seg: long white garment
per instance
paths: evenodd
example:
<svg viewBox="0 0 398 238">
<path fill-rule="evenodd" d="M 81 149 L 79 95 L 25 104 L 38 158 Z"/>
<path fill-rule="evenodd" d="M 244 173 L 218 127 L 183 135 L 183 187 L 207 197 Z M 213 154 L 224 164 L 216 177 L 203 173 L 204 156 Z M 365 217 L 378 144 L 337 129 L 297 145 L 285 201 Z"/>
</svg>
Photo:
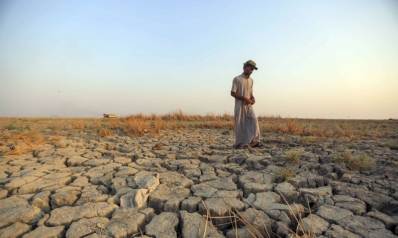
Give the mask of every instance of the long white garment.
<svg viewBox="0 0 398 238">
<path fill-rule="evenodd" d="M 234 125 L 235 131 L 236 141 L 234 146 L 244 145 L 248 145 L 251 141 L 256 142 L 260 142 L 261 138 L 257 117 L 256 116 L 252 105 L 248 105 L 244 101 L 235 98 L 234 119 Z M 234 78 L 231 91 L 250 99 L 253 92 L 253 81 L 250 77 L 246 79 L 246 76 L 242 74 Z"/>
</svg>

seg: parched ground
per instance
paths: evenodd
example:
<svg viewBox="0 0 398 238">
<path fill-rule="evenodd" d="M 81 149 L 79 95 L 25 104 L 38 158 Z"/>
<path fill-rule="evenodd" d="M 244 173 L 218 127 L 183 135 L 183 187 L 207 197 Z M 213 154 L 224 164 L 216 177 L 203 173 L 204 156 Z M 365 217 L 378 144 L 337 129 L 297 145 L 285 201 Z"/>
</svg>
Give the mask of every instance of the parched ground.
<svg viewBox="0 0 398 238">
<path fill-rule="evenodd" d="M 141 137 L 130 135 L 120 135 L 100 137 L 71 128 L 51 139 L 52 143 L 42 143 L 36 147 L 29 147 L 28 142 L 20 142 L 20 146 L 28 146 L 19 153 L 12 152 L 17 145 L 10 138 L 0 143 L 0 223 L 0 237 L 162 237 L 290 237 L 301 236 L 312 237 L 396 237 L 398 233 L 398 151 L 395 143 L 398 137 L 394 131 L 388 135 L 375 137 L 366 135 L 356 139 L 341 137 L 318 137 L 270 133 L 264 133 L 264 148 L 231 149 L 234 139 L 233 131 L 222 129 L 201 129 L 189 128 L 182 130 L 165 129 L 156 135 L 148 134 Z"/>
</svg>

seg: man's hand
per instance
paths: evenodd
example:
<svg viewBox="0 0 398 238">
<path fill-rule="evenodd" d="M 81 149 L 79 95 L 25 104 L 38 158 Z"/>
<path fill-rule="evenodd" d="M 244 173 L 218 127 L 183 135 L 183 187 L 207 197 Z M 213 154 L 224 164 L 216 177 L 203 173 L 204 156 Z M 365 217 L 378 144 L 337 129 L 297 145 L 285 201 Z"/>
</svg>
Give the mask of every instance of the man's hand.
<svg viewBox="0 0 398 238">
<path fill-rule="evenodd" d="M 240 100 L 244 101 L 247 105 L 251 105 L 255 103 L 254 97 L 252 95 L 251 99 L 244 97 L 235 92 L 232 92 L 231 90 L 231 96 Z"/>
<path fill-rule="evenodd" d="M 244 98 L 244 101 L 249 105 L 254 104 L 251 102 L 253 101 L 247 98 Z"/>
<path fill-rule="evenodd" d="M 251 98 L 251 103 L 252 105 L 256 103 L 254 102 L 256 102 L 254 97 Z"/>
</svg>

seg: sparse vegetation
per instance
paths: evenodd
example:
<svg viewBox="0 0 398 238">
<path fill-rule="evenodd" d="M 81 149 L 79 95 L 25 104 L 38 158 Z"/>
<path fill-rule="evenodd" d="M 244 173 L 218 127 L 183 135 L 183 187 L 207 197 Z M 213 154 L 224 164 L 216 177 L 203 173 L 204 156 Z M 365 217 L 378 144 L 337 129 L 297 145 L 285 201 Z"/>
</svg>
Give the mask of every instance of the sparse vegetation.
<svg viewBox="0 0 398 238">
<path fill-rule="evenodd" d="M 385 146 L 386 146 L 393 150 L 398 150 L 398 140 L 390 140 L 386 142 Z"/>
<path fill-rule="evenodd" d="M 225 130 L 222 132 L 220 132 L 224 135 L 228 135 L 232 132 L 229 130 Z"/>
<path fill-rule="evenodd" d="M 111 118 L 110 120 L 109 118 L 109 128 L 114 130 L 119 128 L 121 125 L 121 121 L 115 118 Z M 103 127 L 106 127 L 102 125 L 100 125 Z"/>
<path fill-rule="evenodd" d="M 100 136 L 102 137 L 113 136 L 113 133 L 109 130 L 105 128 L 101 128 L 99 132 Z"/>
<path fill-rule="evenodd" d="M 225 201 L 224 205 L 228 208 L 228 214 L 221 216 L 213 216 L 211 212 L 204 201 L 201 201 L 205 208 L 205 210 L 199 212 L 205 220 L 199 228 L 200 237 L 207 237 L 206 228 L 209 227 L 218 227 L 212 223 L 220 219 L 224 221 L 221 225 L 230 225 L 234 231 L 235 235 L 234 237 L 238 237 L 238 228 L 244 228 L 247 232 L 245 237 L 262 238 L 281 237 L 273 231 L 268 219 L 262 216 L 263 211 L 255 209 L 251 210 L 248 214 L 235 209 Z M 297 237 L 313 238 L 317 237 L 315 233 L 317 224 L 312 218 L 311 207 L 307 204 L 307 209 L 310 213 L 308 217 L 311 220 L 303 222 L 304 208 L 294 203 L 293 204 L 289 203 L 285 197 L 278 191 L 274 191 L 282 198 L 284 204 L 286 204 L 289 210 L 287 212 L 292 218 L 292 227 L 280 221 L 276 222 L 277 225 L 285 228 L 288 234 L 288 237 Z"/>
<path fill-rule="evenodd" d="M 20 146 L 21 145 L 16 145 L 18 146 L 14 146 L 11 151 L 8 152 L 4 155 L 22 155 L 28 148 Z"/>
<path fill-rule="evenodd" d="M 20 134 L 27 131 L 39 131 L 43 134 L 49 133 L 41 130 L 46 128 L 53 133 L 59 133 L 65 129 L 83 130 L 94 135 L 101 136 L 102 129 L 108 129 L 109 132 L 115 135 L 142 136 L 149 133 L 160 135 L 163 130 L 209 129 L 221 129 L 222 135 L 230 135 L 234 128 L 234 120 L 233 115 L 227 113 L 220 115 L 210 113 L 203 115 L 188 114 L 180 110 L 166 114 L 162 115 L 153 114 L 147 115 L 141 114 L 143 113 L 117 118 L 70 118 L 28 119 L 18 120 L 18 118 L 6 118 L 0 121 L 2 130 L 0 133 L 7 130 L 16 134 Z M 340 120 L 304 119 L 292 118 L 283 118 L 279 116 L 258 116 L 260 129 L 262 133 L 268 133 L 289 134 L 302 136 L 301 143 L 305 144 L 310 143 L 318 143 L 328 137 L 343 137 L 348 138 L 348 141 L 358 140 L 364 137 L 380 137 L 396 133 L 398 126 L 398 121 L 374 121 Z M 392 149 L 396 148 L 394 140 L 385 144 Z"/>
<path fill-rule="evenodd" d="M 159 134 L 162 129 L 166 128 L 166 124 L 164 122 L 161 118 L 156 118 L 154 121 L 154 125 L 155 133 L 158 134 Z"/>
<path fill-rule="evenodd" d="M 88 148 L 97 147 L 107 149 L 122 149 L 124 142 L 132 144 L 138 142 L 145 142 L 147 138 L 133 139 L 126 137 L 150 136 L 149 144 L 156 155 L 161 155 L 166 151 L 173 151 L 175 145 L 189 148 L 209 144 L 210 151 L 203 151 L 205 153 L 219 150 L 215 145 L 226 146 L 233 136 L 233 117 L 227 114 L 219 116 L 212 114 L 202 116 L 188 115 L 180 111 L 162 116 L 154 114 L 148 115 L 139 114 L 121 118 L 111 119 L 101 119 L 97 118 L 85 119 L 45 119 L 33 121 L 32 119 L 21 120 L 11 123 L 10 119 L 0 119 L 0 145 L 7 150 L 2 151 L 0 155 L 10 155 L 10 162 L 14 159 L 14 155 L 24 154 L 37 149 L 42 145 L 53 144 L 57 148 L 73 147 L 79 149 L 81 144 L 87 143 Z M 293 134 L 296 136 L 274 135 L 270 134 L 274 131 L 261 131 L 272 135 L 266 136 L 270 141 L 264 150 L 254 150 L 253 153 L 261 152 L 270 153 L 272 157 L 279 155 L 286 147 L 293 147 L 289 144 L 292 140 L 295 147 L 298 140 L 303 144 L 327 141 L 319 146 L 326 150 L 316 152 L 307 149 L 319 147 L 308 144 L 304 150 L 296 150 L 286 151 L 283 157 L 286 159 L 286 167 L 281 167 L 275 172 L 274 177 L 277 182 L 287 181 L 303 170 L 304 166 L 299 170 L 297 166 L 303 158 L 316 158 L 321 154 L 333 154 L 336 150 L 341 151 L 339 147 L 368 150 L 368 144 L 364 145 L 364 141 L 349 143 L 352 138 L 370 137 L 371 148 L 385 145 L 393 149 L 398 144 L 398 140 L 376 139 L 388 133 L 396 133 L 398 122 L 377 126 L 377 122 L 363 122 L 359 125 L 355 121 L 339 122 L 333 122 L 309 120 L 274 118 L 269 117 L 260 119 L 260 125 L 265 126 L 271 130 L 277 129 L 277 133 Z M 267 223 L 261 227 L 250 220 L 242 212 L 231 209 L 227 216 L 220 216 L 216 217 L 208 211 L 203 216 L 209 226 L 217 219 L 225 219 L 229 229 L 247 229 L 253 237 L 273 237 L 276 230 L 267 229 Z M 290 237 L 316 237 L 314 232 L 307 227 L 303 228 L 300 215 L 296 211 L 295 205 L 286 203 L 291 209 L 291 213 L 287 212 L 292 222 L 287 225 L 278 221 L 273 221 L 273 225 L 284 226 Z M 347 151 L 338 155 L 335 160 L 353 170 L 367 170 L 375 167 L 375 161 L 367 154 L 353 154 Z M 312 221 L 311 211 L 313 205 L 301 213 L 307 216 L 306 222 L 313 223 L 316 228 L 316 220 Z M 197 128 L 210 129 L 218 129 L 215 133 L 204 130 L 196 130 Z M 121 134 L 122 138 L 99 138 Z M 11 130 L 5 129 L 10 123 L 16 128 Z M 171 130 L 188 130 L 183 132 L 170 133 Z M 281 162 L 272 160 L 273 165 L 280 166 Z M 337 140 L 333 139 L 327 139 L 327 137 L 344 137 Z M 328 157 L 325 163 L 330 163 L 330 158 Z M 198 151 L 197 155 L 202 155 L 202 151 Z M 102 226 L 96 232 L 101 233 Z M 339 146 L 337 150 L 332 146 Z M 303 202 L 298 199 L 294 202 Z M 288 201 L 293 204 L 293 199 Z M 60 139 L 70 136 L 64 140 Z M 276 153 L 272 146 L 276 148 Z"/>
<path fill-rule="evenodd" d="M 287 166 L 289 167 L 281 167 L 275 174 L 275 180 L 277 180 L 279 182 L 287 181 L 295 175 L 295 168 L 291 166 Z"/>
<path fill-rule="evenodd" d="M 140 120 L 136 119 L 125 119 L 124 121 L 126 126 L 123 131 L 125 134 L 139 136 L 143 136 L 149 127 L 150 125 L 149 121 Z"/>
<path fill-rule="evenodd" d="M 185 113 L 180 110 L 170 113 L 162 115 L 152 114 L 148 115 L 138 114 L 117 118 L 26 118 L 22 119 L 18 118 L 4 118 L 0 120 L 0 143 L 6 141 L 8 149 L 13 144 L 17 145 L 18 141 L 26 143 L 26 146 L 21 144 L 19 149 L 15 147 L 14 153 L 19 153 L 18 151 L 28 151 L 33 150 L 39 146 L 45 144 L 53 144 L 61 140 L 62 136 L 69 136 L 73 134 L 69 129 L 76 131 L 83 131 L 88 135 L 103 137 L 115 135 L 140 136 L 144 136 L 148 134 L 159 136 L 168 130 L 211 129 L 221 129 L 220 133 L 226 136 L 233 136 L 234 120 L 233 115 L 227 114 L 218 115 L 211 113 L 204 115 L 194 115 Z M 398 121 L 393 120 L 387 121 L 333 120 L 286 118 L 278 116 L 258 117 L 260 129 L 262 133 L 268 133 L 289 134 L 302 136 L 300 142 L 304 144 L 313 143 L 318 143 L 329 137 L 338 137 L 347 138 L 347 142 L 357 140 L 366 137 L 378 138 L 396 133 L 398 128 Z M 299 161 L 297 154 L 289 152 L 286 156 L 289 163 L 293 165 Z M 390 140 L 384 144 L 392 149 L 398 149 L 397 140 Z M 210 137 L 206 143 L 213 143 Z M 349 164 L 350 168 L 356 168 L 356 166 Z M 365 156 L 363 160 L 367 161 Z"/>
<path fill-rule="evenodd" d="M 294 150 L 285 152 L 286 159 L 287 163 L 288 163 L 292 165 L 296 165 L 300 162 L 301 158 L 301 153 L 298 151 L 292 151 Z"/>
<path fill-rule="evenodd" d="M 303 136 L 301 139 L 301 143 L 305 144 L 316 143 L 320 142 L 324 140 L 324 138 L 312 136 Z"/>
<path fill-rule="evenodd" d="M 339 163 L 344 164 L 348 169 L 353 170 L 369 170 L 375 167 L 375 162 L 368 154 L 364 153 L 362 153 L 358 155 L 354 155 L 349 151 L 345 151 L 337 156 L 335 160 Z"/>
<path fill-rule="evenodd" d="M 18 127 L 13 123 L 11 123 L 5 127 L 5 129 L 10 130 L 14 130 L 20 128 Z"/>
<path fill-rule="evenodd" d="M 73 129 L 83 129 L 84 127 L 84 123 L 82 122 L 77 122 L 73 124 Z"/>
</svg>

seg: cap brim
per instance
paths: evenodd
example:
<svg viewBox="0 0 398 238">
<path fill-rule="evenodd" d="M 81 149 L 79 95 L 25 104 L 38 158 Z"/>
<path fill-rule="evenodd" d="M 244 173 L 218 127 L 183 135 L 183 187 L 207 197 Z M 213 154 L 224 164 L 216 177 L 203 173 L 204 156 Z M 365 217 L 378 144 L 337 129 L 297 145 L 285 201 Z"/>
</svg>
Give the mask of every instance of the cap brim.
<svg viewBox="0 0 398 238">
<path fill-rule="evenodd" d="M 244 66 L 250 66 L 254 68 L 256 70 L 258 70 L 258 68 L 250 64 L 248 64 L 244 63 Z"/>
</svg>

